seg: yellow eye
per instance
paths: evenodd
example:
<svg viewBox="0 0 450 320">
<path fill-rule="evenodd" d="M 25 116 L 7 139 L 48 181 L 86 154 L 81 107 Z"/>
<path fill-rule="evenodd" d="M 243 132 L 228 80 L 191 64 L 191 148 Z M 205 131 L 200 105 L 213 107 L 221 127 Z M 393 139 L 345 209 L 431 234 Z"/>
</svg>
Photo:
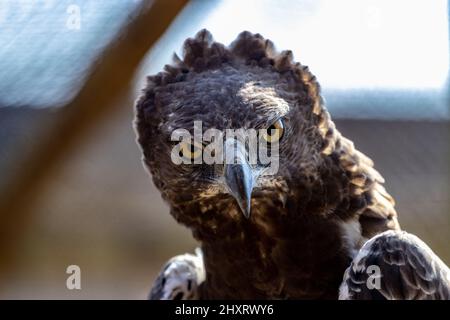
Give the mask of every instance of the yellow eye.
<svg viewBox="0 0 450 320">
<path fill-rule="evenodd" d="M 199 158 L 203 155 L 202 154 L 203 149 L 201 144 L 196 143 L 183 142 L 181 145 L 180 152 L 180 156 L 190 160 L 194 160 Z"/>
<path fill-rule="evenodd" d="M 280 141 L 284 134 L 284 124 L 282 120 L 283 119 L 279 119 L 263 132 L 263 139 L 269 143 L 274 143 Z"/>
</svg>

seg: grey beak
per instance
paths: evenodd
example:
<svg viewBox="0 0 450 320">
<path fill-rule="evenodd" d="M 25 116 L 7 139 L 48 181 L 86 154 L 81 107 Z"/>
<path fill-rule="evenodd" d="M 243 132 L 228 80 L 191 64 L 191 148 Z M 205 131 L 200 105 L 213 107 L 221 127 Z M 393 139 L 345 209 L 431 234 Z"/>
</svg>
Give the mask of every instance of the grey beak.
<svg viewBox="0 0 450 320">
<path fill-rule="evenodd" d="M 246 218 L 250 218 L 251 206 L 251 196 L 253 188 L 253 179 L 251 169 L 249 165 L 246 163 L 244 164 L 235 164 L 225 165 L 225 180 L 231 195 L 235 198 L 242 212 Z"/>
<path fill-rule="evenodd" d="M 226 184 L 230 193 L 236 200 L 242 212 L 246 218 L 250 218 L 251 206 L 251 196 L 253 188 L 253 174 L 252 169 L 248 163 L 243 152 L 236 151 L 233 158 L 235 162 L 227 164 L 225 164 L 224 171 L 224 176 Z M 240 149 L 238 144 L 236 149 Z"/>
</svg>

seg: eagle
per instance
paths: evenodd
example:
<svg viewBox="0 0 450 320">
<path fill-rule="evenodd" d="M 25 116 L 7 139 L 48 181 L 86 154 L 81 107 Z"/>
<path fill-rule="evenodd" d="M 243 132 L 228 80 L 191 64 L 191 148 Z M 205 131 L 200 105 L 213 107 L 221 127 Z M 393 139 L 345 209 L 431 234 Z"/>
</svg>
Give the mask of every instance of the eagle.
<svg viewBox="0 0 450 320">
<path fill-rule="evenodd" d="M 135 128 L 144 163 L 176 221 L 190 229 L 200 246 L 195 255 L 187 254 L 174 257 L 165 265 L 153 285 L 149 299 L 357 299 L 448 298 L 450 285 L 448 268 L 422 241 L 400 230 L 393 199 L 383 187 L 384 179 L 374 167 L 373 161 L 355 148 L 353 143 L 337 130 L 325 106 L 318 81 L 306 66 L 294 61 L 292 51 L 278 52 L 271 41 L 259 35 L 244 31 L 228 46 L 215 42 L 208 30 L 201 30 L 196 36 L 185 41 L 181 59 L 175 53 L 172 64 L 165 66 L 163 71 L 147 78 L 147 83 L 135 105 Z M 276 150 L 277 169 L 268 173 L 268 164 L 261 161 L 249 161 L 250 147 L 237 138 L 216 138 L 219 145 L 223 142 L 226 161 L 210 163 L 202 160 L 208 146 L 194 138 L 181 141 L 173 139 L 175 130 L 183 129 L 194 136 L 199 122 L 201 135 L 208 129 L 223 131 L 234 129 L 256 130 L 261 145 Z M 378 267 L 374 275 L 366 271 L 374 265 Z M 174 162 L 174 155 L 188 161 Z"/>
</svg>

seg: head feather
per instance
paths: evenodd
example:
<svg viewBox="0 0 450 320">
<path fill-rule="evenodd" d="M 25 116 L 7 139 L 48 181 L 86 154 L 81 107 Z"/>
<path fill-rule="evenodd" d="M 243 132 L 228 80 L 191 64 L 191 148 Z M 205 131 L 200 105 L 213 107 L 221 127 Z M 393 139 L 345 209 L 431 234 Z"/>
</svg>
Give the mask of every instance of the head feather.
<svg viewBox="0 0 450 320">
<path fill-rule="evenodd" d="M 249 65 L 271 70 L 287 77 L 298 85 L 306 92 L 311 108 L 309 113 L 310 120 L 318 127 L 320 134 L 324 140 L 323 152 L 329 154 L 334 150 L 337 138 L 337 132 L 325 107 L 321 92 L 320 86 L 315 77 L 310 71 L 308 67 L 294 61 L 293 53 L 289 50 L 278 52 L 271 41 L 258 34 L 253 34 L 247 31 L 240 33 L 237 38 L 227 47 L 220 43 L 214 41 L 211 34 L 208 30 L 204 29 L 197 33 L 195 37 L 186 39 L 183 46 L 183 54 L 181 58 L 174 54 L 172 65 L 166 65 L 163 71 L 147 78 L 147 85 L 136 106 L 137 112 L 137 127 L 140 132 L 140 122 L 145 121 L 146 115 L 155 107 L 154 96 L 159 87 L 163 87 L 169 84 L 184 81 L 189 73 L 194 72 L 198 73 L 219 68 L 225 64 L 242 63 Z"/>
</svg>

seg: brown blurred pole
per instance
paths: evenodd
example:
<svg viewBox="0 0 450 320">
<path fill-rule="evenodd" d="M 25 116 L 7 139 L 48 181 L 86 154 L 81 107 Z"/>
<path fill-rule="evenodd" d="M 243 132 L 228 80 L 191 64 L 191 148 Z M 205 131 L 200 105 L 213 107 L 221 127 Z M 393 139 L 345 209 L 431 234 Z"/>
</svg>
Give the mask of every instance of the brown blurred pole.
<svg viewBox="0 0 450 320">
<path fill-rule="evenodd" d="M 82 89 L 72 102 L 63 108 L 56 124 L 40 144 L 7 191 L 0 195 L 0 271 L 4 271 L 14 257 L 14 245 L 32 214 L 31 209 L 33 201 L 47 177 L 57 166 L 88 130 L 96 125 L 113 112 L 112 108 L 119 105 L 128 94 L 135 70 L 145 55 L 164 32 L 176 16 L 189 0 L 156 0 L 154 1 L 143 1 L 135 17 L 124 29 L 120 35 L 104 52 L 92 69 Z M 129 109 L 132 113 L 131 105 L 126 105 Z"/>
</svg>

